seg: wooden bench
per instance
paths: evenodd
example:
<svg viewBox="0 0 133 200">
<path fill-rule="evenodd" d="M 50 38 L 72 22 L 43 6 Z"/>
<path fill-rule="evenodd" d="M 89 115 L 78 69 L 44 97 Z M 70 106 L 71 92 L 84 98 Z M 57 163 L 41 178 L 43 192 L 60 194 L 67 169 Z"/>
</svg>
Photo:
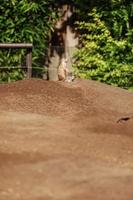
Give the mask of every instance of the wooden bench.
<svg viewBox="0 0 133 200">
<path fill-rule="evenodd" d="M 32 76 L 32 50 L 33 46 L 32 43 L 0 43 L 0 48 L 3 49 L 11 49 L 9 48 L 17 49 L 21 48 L 22 50 L 22 48 L 27 49 L 26 54 L 26 62 L 27 74 L 27 78 L 31 78 Z"/>
</svg>

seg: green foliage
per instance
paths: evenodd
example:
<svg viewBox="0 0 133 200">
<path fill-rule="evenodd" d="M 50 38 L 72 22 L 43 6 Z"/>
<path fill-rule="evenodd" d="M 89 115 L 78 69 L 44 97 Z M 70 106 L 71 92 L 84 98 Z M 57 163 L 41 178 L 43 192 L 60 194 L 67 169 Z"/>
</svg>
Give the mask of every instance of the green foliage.
<svg viewBox="0 0 133 200">
<path fill-rule="evenodd" d="M 23 79 L 25 76 L 25 74 L 23 70 L 21 69 L 16 69 L 18 70 L 9 68 L 7 69 L 8 68 L 4 69 L 0 69 L 0 83 L 7 82 L 12 82 Z"/>
<path fill-rule="evenodd" d="M 0 69 L 0 82 L 9 82 L 18 80 L 22 79 L 26 76 L 25 71 L 20 68 L 22 68 L 21 64 L 22 66 L 22 60 L 21 55 L 22 55 L 24 50 L 19 50 L 21 49 L 17 50 L 5 49 L 1 51 L 0 52 L 0 66 L 1 64 Z"/>
<path fill-rule="evenodd" d="M 80 40 L 82 44 L 76 54 L 77 59 L 74 65 L 75 70 L 80 76 L 84 78 L 96 80 L 125 88 L 132 88 L 133 86 L 133 30 L 130 21 L 131 13 L 127 12 L 126 7 L 123 8 L 119 7 L 117 9 L 117 14 L 115 9 L 110 12 L 98 12 L 96 8 L 91 11 L 88 16 L 88 20 L 86 23 L 85 21 L 77 23 L 79 31 L 82 33 Z"/>
<path fill-rule="evenodd" d="M 48 45 L 48 38 L 49 30 L 52 29 L 52 19 L 56 17 L 54 10 L 54 8 L 52 11 L 49 5 L 50 1 L 46 0 L 19 0 L 21 1 L 16 0 L 4 1 L 0 0 L 0 42 L 3 43 L 33 43 L 34 46 L 33 51 L 33 68 L 37 67 L 41 67 L 43 66 L 44 58 L 46 54 L 46 50 Z M 15 52 L 9 49 L 9 51 L 5 53 L 3 50 L 0 50 L 0 66 L 10 67 L 13 66 L 17 66 L 21 64 L 20 61 L 20 56 L 24 57 L 25 56 L 25 52 L 24 50 L 18 51 L 18 53 Z M 11 81 L 15 75 L 18 71 L 14 70 L 13 71 L 14 73 L 7 74 L 8 77 Z M 4 76 L 0 75 L 0 79 L 1 81 L 5 80 L 5 74 Z M 22 78 L 21 74 L 20 73 L 20 78 Z M 18 78 L 18 75 L 16 75 L 16 78 Z M 48 19 L 51 18 L 51 21 Z"/>
</svg>

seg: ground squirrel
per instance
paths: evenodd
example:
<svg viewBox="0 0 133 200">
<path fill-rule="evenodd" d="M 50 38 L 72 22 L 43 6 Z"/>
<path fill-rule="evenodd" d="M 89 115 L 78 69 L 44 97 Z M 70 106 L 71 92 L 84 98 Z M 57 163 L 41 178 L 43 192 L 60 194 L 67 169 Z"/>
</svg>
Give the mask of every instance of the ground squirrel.
<svg viewBox="0 0 133 200">
<path fill-rule="evenodd" d="M 65 81 L 67 78 L 69 70 L 68 71 L 67 64 L 67 59 L 63 58 L 62 57 L 60 64 L 58 68 L 58 77 L 59 81 Z"/>
</svg>

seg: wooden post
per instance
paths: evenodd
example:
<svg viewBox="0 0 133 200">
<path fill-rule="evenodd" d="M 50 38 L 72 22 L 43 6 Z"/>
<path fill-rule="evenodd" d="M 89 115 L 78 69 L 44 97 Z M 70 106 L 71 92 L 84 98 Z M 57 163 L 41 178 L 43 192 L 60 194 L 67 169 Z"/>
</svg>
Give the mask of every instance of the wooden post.
<svg viewBox="0 0 133 200">
<path fill-rule="evenodd" d="M 27 77 L 29 80 L 32 76 L 32 50 L 30 47 L 28 50 L 27 48 L 26 61 L 27 73 Z"/>
</svg>

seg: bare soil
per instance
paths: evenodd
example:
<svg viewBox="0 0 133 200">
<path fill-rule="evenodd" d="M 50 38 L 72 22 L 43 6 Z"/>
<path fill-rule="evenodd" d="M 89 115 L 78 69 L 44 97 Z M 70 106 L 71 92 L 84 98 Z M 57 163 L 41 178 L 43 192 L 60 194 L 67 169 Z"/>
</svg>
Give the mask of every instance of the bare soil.
<svg viewBox="0 0 133 200">
<path fill-rule="evenodd" d="M 92 81 L 83 80 L 79 79 L 71 83 L 61 82 L 50 82 L 34 79 L 8 84 L 1 84 L 0 87 L 0 200 L 133 200 L 133 92 Z"/>
</svg>

